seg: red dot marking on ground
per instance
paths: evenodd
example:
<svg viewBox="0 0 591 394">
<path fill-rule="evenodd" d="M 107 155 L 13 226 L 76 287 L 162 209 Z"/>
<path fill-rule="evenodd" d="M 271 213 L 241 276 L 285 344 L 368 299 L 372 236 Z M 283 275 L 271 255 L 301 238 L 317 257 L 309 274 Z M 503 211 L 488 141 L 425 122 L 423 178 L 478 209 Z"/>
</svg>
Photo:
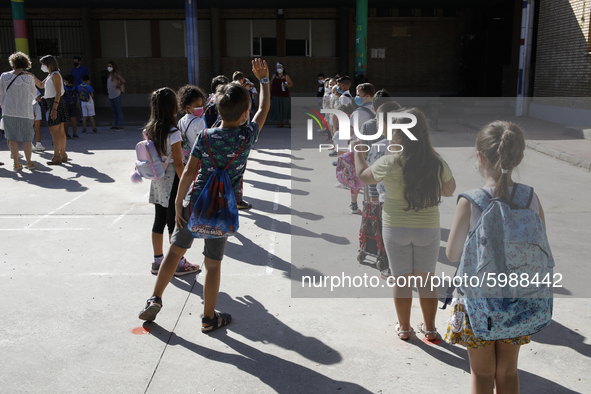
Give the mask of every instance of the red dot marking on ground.
<svg viewBox="0 0 591 394">
<path fill-rule="evenodd" d="M 424 338 L 422 339 L 424 343 L 432 345 L 437 345 L 441 343 L 442 341 L 438 336 L 435 340 L 431 341 L 426 338 Z"/>
<path fill-rule="evenodd" d="M 149 333 L 150 332 L 150 328 L 146 327 L 136 327 L 130 332 L 135 335 L 144 335 Z"/>
</svg>

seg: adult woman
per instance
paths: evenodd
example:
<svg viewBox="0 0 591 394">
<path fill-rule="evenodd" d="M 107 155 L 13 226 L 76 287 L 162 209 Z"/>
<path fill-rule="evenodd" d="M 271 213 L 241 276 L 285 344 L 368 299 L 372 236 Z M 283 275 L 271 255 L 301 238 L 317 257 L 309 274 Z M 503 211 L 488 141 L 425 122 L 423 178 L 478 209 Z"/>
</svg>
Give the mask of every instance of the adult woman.
<svg viewBox="0 0 591 394">
<path fill-rule="evenodd" d="M 59 165 L 67 161 L 68 157 L 66 153 L 66 138 L 65 123 L 68 119 L 68 111 L 63 97 L 64 91 L 64 82 L 59 70 L 58 64 L 55 58 L 49 54 L 40 59 L 41 70 L 49 75 L 42 82 L 35 77 L 35 82 L 39 88 L 45 88 L 44 98 L 48 107 L 47 121 L 53 141 L 54 149 L 54 155 L 51 161 L 47 162 L 48 165 Z"/>
<path fill-rule="evenodd" d="M 35 132 L 33 127 L 34 119 L 33 103 L 35 102 L 36 90 L 34 77 L 28 74 L 23 72 L 23 69 L 30 69 L 31 65 L 29 57 L 25 54 L 21 52 L 15 52 L 8 58 L 13 71 L 4 73 L 0 77 L 0 102 L 2 106 L 3 116 L 2 120 L 5 133 L 14 163 L 13 168 L 18 171 L 23 168 L 19 161 L 19 143 L 21 141 L 27 162 L 27 168 L 34 169 L 35 165 L 31 162 L 32 142 L 35 136 Z"/>
<path fill-rule="evenodd" d="M 271 78 L 271 116 L 273 120 L 279 122 L 278 127 L 283 127 L 285 120 L 291 125 L 291 108 L 289 87 L 290 88 L 294 86 L 289 76 L 286 72 L 283 63 L 277 62 L 277 68 L 276 73 L 273 74 Z"/>
<path fill-rule="evenodd" d="M 121 75 L 118 67 L 112 60 L 107 65 L 108 74 L 107 87 L 108 96 L 114 116 L 114 121 L 111 129 L 116 130 L 123 130 L 123 116 L 121 104 L 122 93 L 125 93 L 125 81 Z"/>
<path fill-rule="evenodd" d="M 428 123 L 424 114 L 416 108 L 401 110 L 417 118 L 417 124 L 409 130 L 418 139 L 412 142 L 399 128 L 392 137 L 392 142 L 403 147 L 400 153 L 381 157 L 369 168 L 362 152 L 356 152 L 355 159 L 356 171 L 361 181 L 366 184 L 375 184 L 382 180 L 386 191 L 386 198 L 383 208 L 383 237 L 392 275 L 395 282 L 394 291 L 394 303 L 399 322 L 395 328 L 400 339 L 407 340 L 412 332 L 410 321 L 413 284 L 417 287 L 424 321 L 418 325 L 419 330 L 427 339 L 432 341 L 436 339 L 435 317 L 437 309 L 437 289 L 430 289 L 430 277 L 434 274 L 440 246 L 440 229 L 438 205 L 442 196 L 451 196 L 455 189 L 455 181 L 448 165 L 431 146 Z M 361 141 L 352 141 L 352 149 Z"/>
</svg>

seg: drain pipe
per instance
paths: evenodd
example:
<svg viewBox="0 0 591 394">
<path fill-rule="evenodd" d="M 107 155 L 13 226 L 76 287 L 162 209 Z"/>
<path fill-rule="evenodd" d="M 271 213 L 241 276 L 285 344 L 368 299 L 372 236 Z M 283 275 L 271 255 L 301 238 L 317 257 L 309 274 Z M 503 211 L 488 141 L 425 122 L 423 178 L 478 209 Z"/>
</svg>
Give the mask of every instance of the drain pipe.
<svg viewBox="0 0 591 394">
<path fill-rule="evenodd" d="M 535 0 L 524 0 L 523 3 L 522 14 L 520 51 L 519 66 L 519 71 L 516 106 L 516 116 L 528 116 L 528 105 L 529 77 L 531 65 L 532 43 L 534 19 L 534 12 Z"/>
</svg>

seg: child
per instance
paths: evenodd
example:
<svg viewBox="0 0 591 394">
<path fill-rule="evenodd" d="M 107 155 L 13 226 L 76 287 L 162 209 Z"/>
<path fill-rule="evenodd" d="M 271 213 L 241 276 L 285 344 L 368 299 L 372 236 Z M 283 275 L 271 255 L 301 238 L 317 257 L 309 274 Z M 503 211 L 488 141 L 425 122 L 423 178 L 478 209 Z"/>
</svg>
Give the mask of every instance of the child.
<svg viewBox="0 0 591 394">
<path fill-rule="evenodd" d="M 204 116 L 207 127 L 212 127 L 220 121 L 215 99 L 215 94 L 218 86 L 220 86 L 229 83 L 229 79 L 223 75 L 219 75 L 213 78 L 211 84 L 211 93 L 208 98 L 205 107 L 205 116 Z"/>
<path fill-rule="evenodd" d="M 488 341 L 474 336 L 468 315 L 462 300 L 454 299 L 452 313 L 464 313 L 464 318 L 460 332 L 455 332 L 450 325 L 445 336 L 447 342 L 467 346 L 471 370 L 471 381 L 472 393 L 492 393 L 494 386 L 498 392 L 514 393 L 519 392 L 518 366 L 518 357 L 520 346 L 530 342 L 531 335 L 494 341 Z M 484 178 L 484 190 L 496 198 L 507 201 L 515 184 L 512 179 L 512 170 L 521 163 L 524 156 L 525 142 L 523 131 L 512 122 L 496 121 L 487 125 L 479 132 L 476 142 L 477 158 L 476 167 Z M 464 243 L 470 230 L 476 227 L 482 212 L 466 198 L 459 198 L 445 253 L 451 262 L 459 261 L 462 255 Z M 529 208 L 540 215 L 541 220 L 545 223 L 544 212 L 535 192 Z"/>
<path fill-rule="evenodd" d="M 179 180 L 184 168 L 181 149 L 182 137 L 177 127 L 176 120 L 178 106 L 175 93 L 171 88 L 162 88 L 153 92 L 150 99 L 151 115 L 145 130 L 148 139 L 153 141 L 157 151 L 161 157 L 162 162 L 169 161 L 163 179 L 151 181 L 149 202 L 155 205 L 155 218 L 152 230 L 152 244 L 154 252 L 154 258 L 151 271 L 154 275 L 158 273 L 163 257 L 163 238 L 164 228 L 168 226 L 169 240 L 174 230 L 175 218 L 174 202 L 176 197 Z M 199 270 L 199 265 L 190 264 L 182 254 L 179 258 L 174 275 L 179 277 Z"/>
<path fill-rule="evenodd" d="M 176 227 L 172 237 L 172 245 L 162 263 L 154 289 L 153 294 L 140 314 L 138 318 L 149 321 L 153 321 L 163 305 L 161 297 L 171 278 L 177 262 L 193 242 L 193 236 L 186 226 L 189 219 L 189 206 L 195 202 L 214 170 L 214 166 L 206 145 L 209 139 L 209 148 L 217 166 L 225 166 L 230 161 L 229 156 L 239 154 L 227 169 L 238 202 L 240 200 L 239 191 L 246 162 L 252 146 L 256 141 L 265 121 L 270 105 L 268 69 L 266 62 L 256 59 L 252 61 L 252 71 L 261 83 L 260 105 L 252 123 L 247 123 L 249 108 L 248 93 L 244 87 L 231 83 L 218 87 L 216 95 L 217 108 L 222 119 L 220 127 L 209 129 L 199 134 L 191 155 L 180 182 L 176 204 Z M 230 323 L 232 319 L 230 314 L 216 312 L 215 308 L 219 290 L 221 263 L 224 253 L 227 237 L 205 239 L 204 262 L 207 272 L 205 277 L 203 293 L 204 309 L 202 321 L 202 332 L 209 333 Z M 212 137 L 205 140 L 204 133 Z"/>
<path fill-rule="evenodd" d="M 419 324 L 419 330 L 427 340 L 434 341 L 437 337 L 435 322 L 438 301 L 437 290 L 429 286 L 429 277 L 435 273 L 440 247 L 440 216 L 438 207 L 442 196 L 451 196 L 455 189 L 455 181 L 448 165 L 432 146 L 428 121 L 423 113 L 417 107 L 404 111 L 415 116 L 417 120 L 416 126 L 410 129 L 418 141 L 412 141 L 398 128 L 392 136 L 392 143 L 403 145 L 403 150 L 396 154 L 382 156 L 369 168 L 362 152 L 355 151 L 355 146 L 362 141 L 358 140 L 352 141 L 352 148 L 355 152 L 355 167 L 360 180 L 365 184 L 375 184 L 383 180 L 386 196 L 382 214 L 382 224 L 384 244 L 393 278 L 404 277 L 397 281 L 393 291 L 394 301 L 398 322 L 395 329 L 400 340 L 409 340 L 412 331 L 410 320 L 411 316 L 413 285 L 417 286 L 423 318 L 423 322 Z M 409 277 L 422 278 L 413 282 Z"/>
<path fill-rule="evenodd" d="M 323 73 L 319 73 L 318 76 L 318 82 L 319 86 L 318 87 L 317 96 L 318 98 L 322 98 L 324 95 L 325 88 L 324 84 L 325 80 L 325 77 Z"/>
<path fill-rule="evenodd" d="M 36 145 L 32 147 L 33 152 L 42 152 L 46 149 L 41 143 L 41 122 L 42 118 L 41 101 L 41 94 L 37 88 L 37 95 L 34 105 L 33 103 L 34 117 L 34 127 L 36 139 Z"/>
<path fill-rule="evenodd" d="M 77 130 L 76 116 L 77 110 L 77 93 L 75 85 L 75 77 L 72 75 L 67 75 L 64 79 L 65 81 L 64 86 L 65 90 L 63 95 L 66 105 L 68 114 L 69 122 L 72 126 L 73 136 L 71 137 L 68 132 L 69 125 L 70 124 L 66 123 L 66 138 L 69 139 L 71 138 L 78 139 Z"/>
<path fill-rule="evenodd" d="M 341 105 L 345 105 L 353 103 L 353 99 L 351 95 L 349 90 L 352 84 L 351 80 L 349 76 L 344 76 L 337 79 L 337 83 L 339 96 L 339 101 Z"/>
<path fill-rule="evenodd" d="M 177 99 L 179 107 L 186 114 L 179 120 L 178 124 L 183 140 L 182 150 L 183 156 L 183 163 L 187 165 L 195 141 L 199 132 L 207 127 L 204 118 L 204 112 L 205 94 L 199 87 L 192 85 L 185 85 L 178 90 Z"/>
<path fill-rule="evenodd" d="M 90 79 L 89 75 L 84 75 L 82 78 L 82 83 L 78 86 L 78 91 L 80 98 L 81 111 L 83 118 L 83 128 L 82 132 L 86 134 L 86 122 L 89 117 L 93 128 L 93 133 L 97 133 L 97 130 L 94 119 L 95 113 L 95 108 L 93 99 L 94 97 L 94 91 L 90 84 Z"/>
</svg>

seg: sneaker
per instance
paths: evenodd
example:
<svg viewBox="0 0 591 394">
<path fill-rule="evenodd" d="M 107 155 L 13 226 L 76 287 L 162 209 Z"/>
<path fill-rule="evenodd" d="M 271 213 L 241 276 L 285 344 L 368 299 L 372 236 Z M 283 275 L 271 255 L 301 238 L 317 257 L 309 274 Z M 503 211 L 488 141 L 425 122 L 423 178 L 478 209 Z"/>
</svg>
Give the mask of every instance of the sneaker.
<svg viewBox="0 0 591 394">
<path fill-rule="evenodd" d="M 73 134 L 72 138 L 74 139 L 78 139 L 80 137 L 76 134 Z"/>
<path fill-rule="evenodd" d="M 71 139 L 72 137 L 71 138 L 70 134 L 66 133 L 66 137 L 67 139 Z"/>
<path fill-rule="evenodd" d="M 86 129 L 81 129 L 83 130 L 80 132 L 85 133 L 87 132 Z"/>
<path fill-rule="evenodd" d="M 157 275 L 160 267 L 160 263 L 154 262 L 153 261 L 151 268 L 151 273 L 155 275 Z"/>
<path fill-rule="evenodd" d="M 145 307 L 140 313 L 138 317 L 143 320 L 151 321 L 155 320 L 156 316 L 160 311 L 163 305 L 162 301 L 163 300 L 159 297 L 154 296 L 148 299 Z"/>
<path fill-rule="evenodd" d="M 337 161 L 333 161 L 332 164 L 332 165 L 336 167 L 338 164 L 338 162 Z"/>
<path fill-rule="evenodd" d="M 247 210 L 252 208 L 252 204 L 249 203 L 243 200 L 241 200 L 238 204 L 237 206 L 239 210 Z"/>
<path fill-rule="evenodd" d="M 117 126 L 116 130 L 124 130 L 124 127 L 122 126 L 118 127 Z"/>
<path fill-rule="evenodd" d="M 39 141 L 33 148 L 32 150 L 35 152 L 42 152 L 46 149 L 45 148 Z"/>
<path fill-rule="evenodd" d="M 338 156 L 338 152 L 336 151 L 334 151 L 328 154 L 330 157 L 336 157 Z"/>
<path fill-rule="evenodd" d="M 93 133 L 97 133 L 97 129 L 95 127 L 93 130 Z"/>
<path fill-rule="evenodd" d="M 358 204 L 356 203 L 351 203 L 349 209 L 350 207 L 351 214 L 358 214 L 359 212 Z"/>
<path fill-rule="evenodd" d="M 117 127 L 115 126 L 110 127 L 111 130 L 117 130 Z"/>
<path fill-rule="evenodd" d="M 193 273 L 200 273 L 201 271 L 200 266 L 195 264 L 192 264 L 187 261 L 183 255 L 181 261 L 184 261 L 184 264 L 182 266 L 178 266 L 174 275 L 178 277 L 181 276 Z"/>
</svg>

